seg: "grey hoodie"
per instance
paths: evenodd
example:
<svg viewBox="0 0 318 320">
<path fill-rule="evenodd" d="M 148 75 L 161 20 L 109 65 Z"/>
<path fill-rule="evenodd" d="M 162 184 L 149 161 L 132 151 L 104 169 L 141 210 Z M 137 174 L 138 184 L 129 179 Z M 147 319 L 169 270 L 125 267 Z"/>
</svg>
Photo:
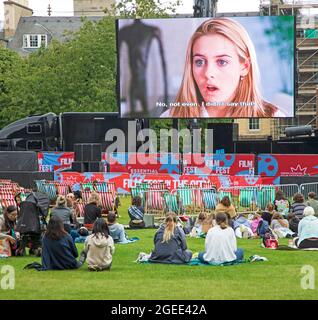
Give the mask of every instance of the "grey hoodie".
<svg viewBox="0 0 318 320">
<path fill-rule="evenodd" d="M 86 260 L 89 268 L 107 268 L 111 265 L 112 261 L 112 255 L 115 250 L 113 238 L 110 236 L 106 237 L 99 234 L 96 235 L 92 234 L 86 238 L 84 250 L 87 252 L 87 258 Z"/>
</svg>

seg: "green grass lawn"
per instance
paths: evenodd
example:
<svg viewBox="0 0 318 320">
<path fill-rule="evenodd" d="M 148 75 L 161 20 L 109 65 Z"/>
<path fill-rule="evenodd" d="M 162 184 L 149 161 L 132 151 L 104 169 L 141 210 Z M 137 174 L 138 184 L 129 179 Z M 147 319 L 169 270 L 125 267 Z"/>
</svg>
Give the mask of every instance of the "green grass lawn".
<svg viewBox="0 0 318 320">
<path fill-rule="evenodd" d="M 59 299 L 63 300 L 72 299 L 120 299 L 124 300 L 133 299 L 151 300 L 156 299 L 197 299 L 201 300 L 210 299 L 318 299 L 318 283 L 316 275 L 316 290 L 305 290 L 301 288 L 301 267 L 305 265 L 312 265 L 318 274 L 318 252 L 290 251 L 279 251 L 260 248 L 260 240 L 238 240 L 238 246 L 244 248 L 246 257 L 256 254 L 267 257 L 269 261 L 222 267 L 208 266 L 199 266 L 147 264 L 138 264 L 134 262 L 140 252 L 150 252 L 153 247 L 153 237 L 155 230 L 132 230 L 128 231 L 129 236 L 139 236 L 140 242 L 124 245 L 116 245 L 116 251 L 113 257 L 113 266 L 111 272 L 89 272 L 85 264 L 81 269 L 73 271 L 52 271 L 40 272 L 33 270 L 23 270 L 24 265 L 41 259 L 27 256 L 20 258 L 16 257 L 0 260 L 0 270 L 3 265 L 12 265 L 15 269 L 15 290 L 0 290 L 0 299 Z M 204 247 L 204 239 L 187 238 L 189 248 L 194 252 L 202 251 Z M 128 220 L 127 213 L 130 198 L 123 198 L 119 213 L 121 214 L 120 222 L 126 224 Z M 83 245 L 79 244 L 77 249 L 82 250 Z M 287 244 L 286 240 L 279 243 Z M 4 275 L 0 274 L 0 278 Z"/>
</svg>

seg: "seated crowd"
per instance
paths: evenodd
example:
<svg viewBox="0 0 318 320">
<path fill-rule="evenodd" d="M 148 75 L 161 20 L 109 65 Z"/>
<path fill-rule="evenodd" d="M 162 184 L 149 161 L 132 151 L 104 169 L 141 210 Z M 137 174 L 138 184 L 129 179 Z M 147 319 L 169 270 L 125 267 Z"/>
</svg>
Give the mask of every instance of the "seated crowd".
<svg viewBox="0 0 318 320">
<path fill-rule="evenodd" d="M 302 194 L 295 194 L 292 205 L 279 190 L 273 203 L 268 203 L 265 211 L 258 211 L 248 217 L 237 213 L 235 208 L 228 196 L 223 197 L 211 215 L 201 212 L 193 223 L 189 220 L 185 227 L 180 221 L 179 217 L 174 213 L 168 212 L 163 223 L 159 227 L 154 236 L 154 248 L 149 257 L 149 262 L 178 264 L 187 263 L 193 258 L 192 252 L 188 249 L 186 241 L 186 234 L 205 237 L 205 249 L 198 254 L 198 260 L 203 263 L 219 264 L 243 260 L 244 254 L 243 249 L 238 248 L 236 238 L 263 238 L 269 229 L 279 238 L 294 238 L 294 243 L 299 249 L 312 248 L 318 248 L 318 203 L 313 192 L 310 192 L 306 203 Z M 101 208 L 101 202 L 98 193 L 92 192 L 84 211 L 83 226 L 77 220 L 77 214 L 76 197 L 72 193 L 57 198 L 56 205 L 51 211 L 49 219 L 44 218 L 42 222 L 32 206 L 22 201 L 16 206 L 8 206 L 0 218 L 0 240 L 4 249 L 3 243 L 7 243 L 7 249 L 10 255 L 24 255 L 26 247 L 30 248 L 29 252 L 42 257 L 42 270 L 52 270 L 75 269 L 81 267 L 86 260 L 89 270 L 95 271 L 110 270 L 112 263 L 112 256 L 115 251 L 115 243 L 130 243 L 123 225 L 117 222 L 117 214 L 109 210 L 105 215 Z M 143 209 L 141 197 L 134 197 L 128 211 L 130 221 L 128 225 L 132 228 L 145 228 Z M 79 256 L 75 242 L 84 242 L 84 248 Z M 48 219 L 46 230 L 42 227 Z M 30 221 L 30 226 L 26 226 L 26 221 Z"/>
</svg>

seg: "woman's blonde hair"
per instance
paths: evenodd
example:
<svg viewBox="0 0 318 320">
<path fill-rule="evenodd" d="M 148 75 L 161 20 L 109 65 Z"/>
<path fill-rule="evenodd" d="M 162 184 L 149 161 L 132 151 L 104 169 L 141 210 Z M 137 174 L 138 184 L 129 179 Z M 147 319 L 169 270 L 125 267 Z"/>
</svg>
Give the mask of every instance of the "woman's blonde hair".
<svg viewBox="0 0 318 320">
<path fill-rule="evenodd" d="M 248 73 L 239 82 L 233 102 L 240 102 L 255 103 L 255 105 L 245 106 L 238 106 L 232 109 L 233 111 L 230 116 L 235 117 L 271 117 L 278 108 L 263 101 L 259 87 L 259 73 L 255 49 L 253 44 L 246 30 L 237 22 L 228 18 L 214 18 L 206 21 L 200 25 L 192 36 L 189 42 L 186 54 L 186 59 L 184 72 L 182 82 L 176 98 L 176 102 L 185 103 L 197 103 L 198 107 L 175 107 L 170 110 L 170 116 L 175 117 L 200 117 L 200 105 L 204 100 L 193 77 L 192 67 L 193 63 L 193 47 L 196 40 L 201 37 L 206 35 L 217 34 L 221 35 L 231 41 L 236 47 L 239 58 L 241 62 L 248 60 L 250 64 Z"/>
<path fill-rule="evenodd" d="M 65 196 L 61 195 L 59 197 L 58 195 L 56 202 L 56 206 L 66 206 L 66 200 Z"/>
<path fill-rule="evenodd" d="M 88 200 L 88 203 L 94 203 L 98 206 L 100 203 L 101 202 L 99 194 L 95 192 L 92 192 Z"/>
<path fill-rule="evenodd" d="M 168 214 L 165 220 L 166 225 L 163 236 L 163 240 L 162 243 L 168 242 L 171 238 L 173 236 L 177 221 L 177 218 L 175 214 Z"/>
</svg>

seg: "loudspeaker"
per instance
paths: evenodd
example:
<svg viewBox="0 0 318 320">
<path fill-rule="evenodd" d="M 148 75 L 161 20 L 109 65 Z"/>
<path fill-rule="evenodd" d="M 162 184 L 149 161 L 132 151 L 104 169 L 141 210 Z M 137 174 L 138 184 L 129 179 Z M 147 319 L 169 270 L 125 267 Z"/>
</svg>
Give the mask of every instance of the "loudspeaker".
<svg viewBox="0 0 318 320">
<path fill-rule="evenodd" d="M 93 162 L 88 162 L 88 172 L 102 172 L 104 171 L 104 167 L 102 162 L 95 161 Z"/>
<path fill-rule="evenodd" d="M 73 161 L 72 164 L 72 171 L 77 172 L 85 172 L 84 163 L 82 162 L 77 161 Z"/>
<path fill-rule="evenodd" d="M 101 161 L 101 156 L 102 151 L 101 148 L 101 144 L 89 143 L 85 144 L 74 144 L 75 161 L 89 162 L 94 161 Z"/>
<path fill-rule="evenodd" d="M 213 147 L 213 152 L 216 153 L 216 150 L 220 150 L 220 149 L 224 150 L 224 153 L 233 153 L 234 151 L 234 143 L 237 139 L 238 133 L 238 124 L 234 123 L 208 123 L 207 128 L 209 129 L 213 129 Z M 209 141 L 205 143 L 212 143 L 211 141 Z"/>
</svg>

